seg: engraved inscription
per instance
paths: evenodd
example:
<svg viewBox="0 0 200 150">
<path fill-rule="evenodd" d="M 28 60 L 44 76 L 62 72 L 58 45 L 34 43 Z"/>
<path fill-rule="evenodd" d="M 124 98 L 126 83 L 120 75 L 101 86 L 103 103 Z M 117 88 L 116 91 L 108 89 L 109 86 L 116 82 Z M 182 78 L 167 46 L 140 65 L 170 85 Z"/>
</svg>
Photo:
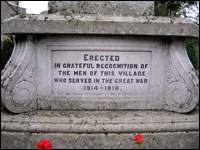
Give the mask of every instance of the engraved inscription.
<svg viewBox="0 0 200 150">
<path fill-rule="evenodd" d="M 131 51 L 132 52 L 120 51 L 117 52 L 109 51 L 64 51 L 52 50 L 52 90 L 53 94 L 74 94 L 81 95 L 79 94 L 90 95 L 102 95 L 100 94 L 109 95 L 120 95 L 124 94 L 135 95 L 141 95 L 148 92 L 149 88 L 151 64 L 151 52 Z"/>
</svg>

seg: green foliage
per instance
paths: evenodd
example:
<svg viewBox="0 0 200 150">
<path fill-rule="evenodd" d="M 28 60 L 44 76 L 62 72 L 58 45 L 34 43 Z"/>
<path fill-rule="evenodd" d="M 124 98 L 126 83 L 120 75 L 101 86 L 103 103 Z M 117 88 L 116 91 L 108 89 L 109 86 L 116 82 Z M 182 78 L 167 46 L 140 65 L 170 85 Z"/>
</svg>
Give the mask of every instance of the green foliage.
<svg viewBox="0 0 200 150">
<path fill-rule="evenodd" d="M 193 5 L 197 5 L 197 2 L 199 1 L 195 1 L 191 0 L 192 1 L 155 1 L 155 15 L 158 16 L 168 16 L 177 17 L 181 15 L 181 14 L 185 16 L 185 8 L 188 8 Z"/>
<path fill-rule="evenodd" d="M 195 50 L 195 44 L 194 40 L 190 39 L 187 39 L 186 42 L 186 47 L 188 55 L 189 58 L 192 63 L 194 68 L 197 70 L 198 70 L 198 66 L 199 62 L 197 61 L 199 61 L 196 55 Z"/>
<path fill-rule="evenodd" d="M 9 36 L 8 39 L 4 40 L 1 45 L 1 61 L 0 66 L 1 72 L 2 70 L 8 61 L 12 53 L 14 45 L 14 40 L 12 36 Z"/>
<path fill-rule="evenodd" d="M 165 5 L 161 2 L 163 1 L 155 1 L 154 5 L 155 7 L 155 16 L 168 16 L 167 5 Z"/>
</svg>

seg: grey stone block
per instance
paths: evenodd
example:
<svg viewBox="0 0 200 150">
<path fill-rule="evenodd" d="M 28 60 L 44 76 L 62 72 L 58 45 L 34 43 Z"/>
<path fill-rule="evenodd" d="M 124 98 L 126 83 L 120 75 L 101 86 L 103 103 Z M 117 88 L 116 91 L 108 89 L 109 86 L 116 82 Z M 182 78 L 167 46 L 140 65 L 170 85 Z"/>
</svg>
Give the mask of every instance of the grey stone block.
<svg viewBox="0 0 200 150">
<path fill-rule="evenodd" d="M 137 134 L 133 133 L 117 134 L 110 133 L 112 134 L 73 134 L 53 133 L 43 134 L 39 133 L 9 132 L 2 132 L 1 137 L 2 138 L 1 143 L 1 149 L 37 149 L 37 143 L 42 140 L 46 139 L 50 140 L 53 149 L 139 149 L 139 146 L 133 141 L 133 137 Z M 166 133 L 142 133 L 143 137 L 143 143 L 141 149 L 199 149 L 199 132 L 172 132 Z"/>
<path fill-rule="evenodd" d="M 147 149 L 160 148 L 167 149 L 171 148 L 184 149 L 195 149 L 199 148 L 199 107 L 191 113 L 187 114 L 182 114 L 164 111 L 45 111 L 47 110 L 40 111 L 36 111 L 20 114 L 13 114 L 4 109 L 1 112 L 1 128 L 2 132 L 1 137 L 1 148 L 16 148 L 14 149 L 22 148 L 27 149 L 31 148 L 34 149 L 39 141 L 46 139 L 50 140 L 52 148 L 58 149 L 62 148 L 66 149 L 99 148 L 106 148 L 111 149 L 115 148 L 126 149 L 137 149 L 138 145 L 133 140 L 134 136 L 139 133 L 143 135 L 143 143 L 141 148 Z"/>
<path fill-rule="evenodd" d="M 99 34 L 114 35 L 139 35 L 152 36 L 189 37 L 199 37 L 199 29 L 198 25 L 194 24 L 193 23 L 182 18 L 157 17 L 155 16 L 126 17 L 116 16 L 94 15 L 74 15 L 76 14 L 68 15 L 60 15 L 52 14 L 44 15 L 30 15 L 18 16 L 2 21 L 1 33 L 4 34 L 16 34 L 14 35 L 21 34 L 96 34 L 101 35 Z"/>
<path fill-rule="evenodd" d="M 145 16 L 154 15 L 154 1 L 50 1 L 48 4 L 48 9 L 49 7 L 48 13 L 52 14 L 56 14 L 57 13 L 66 15 L 67 14 L 98 14 L 118 16 Z"/>
</svg>

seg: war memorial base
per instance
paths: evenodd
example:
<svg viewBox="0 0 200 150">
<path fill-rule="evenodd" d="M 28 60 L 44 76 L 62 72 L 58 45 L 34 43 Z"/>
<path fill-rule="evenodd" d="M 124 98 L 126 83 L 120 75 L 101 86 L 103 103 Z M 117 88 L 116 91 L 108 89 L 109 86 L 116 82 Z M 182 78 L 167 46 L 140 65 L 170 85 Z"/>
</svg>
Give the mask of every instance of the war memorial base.
<svg viewBox="0 0 200 150">
<path fill-rule="evenodd" d="M 199 38 L 199 26 L 181 18 L 153 16 L 154 12 L 154 1 L 116 2 L 110 1 L 97 2 L 51 1 L 49 5 L 49 14 L 15 16 L 2 22 L 1 34 L 15 35 L 16 41 L 12 56 L 1 74 L 1 96 L 3 108 L 1 110 L 1 148 L 37 148 L 37 143 L 45 139 L 50 140 L 52 148 L 108 148 L 139 149 L 138 145 L 133 139 L 139 132 L 143 137 L 142 149 L 168 148 L 186 149 L 199 148 L 199 80 L 186 52 L 185 38 Z"/>
<path fill-rule="evenodd" d="M 143 43 L 139 50 L 143 51 L 143 56 L 136 52 L 140 59 L 146 56 L 145 63 L 151 64 L 151 69 L 155 69 L 158 73 L 153 72 L 150 76 L 151 70 L 146 69 L 146 78 L 149 79 L 148 86 L 140 89 L 140 93 L 150 90 L 152 97 L 143 101 L 138 100 L 132 101 L 128 99 L 122 103 L 117 100 L 121 97 L 110 97 L 108 101 L 98 100 L 96 96 L 94 101 L 88 96 L 77 101 L 71 101 L 70 99 L 62 100 L 62 97 L 57 97 L 58 101 L 53 99 L 53 95 L 45 98 L 45 95 L 49 92 L 62 93 L 62 89 L 67 90 L 70 94 L 77 90 L 75 85 L 75 89 L 67 88 L 61 84 L 58 87 L 55 83 L 50 86 L 51 78 L 47 75 L 58 76 L 55 71 L 50 70 L 52 63 L 46 63 L 46 61 L 52 61 L 56 62 L 57 55 L 62 58 L 59 61 L 65 60 L 64 55 L 55 52 L 60 49 L 60 52 L 66 48 L 61 45 L 66 44 L 62 39 L 66 39 L 71 45 L 76 44 L 73 40 L 78 41 L 79 44 L 84 44 L 83 35 L 76 36 L 71 35 L 67 36 L 63 35 L 56 36 L 52 35 L 47 36 L 46 41 L 51 40 L 48 44 L 56 43 L 58 44 L 47 46 L 47 49 L 39 46 L 40 50 L 34 48 L 34 43 L 41 40 L 46 36 L 38 35 L 34 37 L 42 37 L 35 40 L 32 36 L 27 36 L 27 41 L 19 38 L 19 47 L 15 47 L 16 54 L 18 54 L 18 60 L 14 57 L 14 64 L 8 64 L 7 74 L 4 74 L 4 82 L 11 84 L 4 89 L 17 86 L 13 90 L 13 97 L 6 97 L 4 104 L 12 111 L 17 113 L 24 112 L 20 114 L 14 114 L 6 110 L 5 108 L 1 110 L 1 144 L 1 148 L 36 148 L 38 141 L 45 139 L 49 139 L 53 148 L 131 148 L 135 149 L 139 147 L 133 140 L 134 136 L 139 133 L 143 135 L 143 143 L 141 148 L 179 148 L 184 149 L 199 148 L 199 109 L 197 108 L 189 113 L 185 113 L 196 107 L 197 103 L 198 94 L 195 94 L 198 88 L 191 81 L 191 79 L 196 83 L 199 83 L 195 73 L 190 67 L 190 65 L 186 65 L 188 68 L 184 68 L 182 63 L 188 62 L 185 53 L 179 53 L 181 49 L 176 49 L 172 46 L 169 51 L 165 49 L 166 47 L 161 44 L 157 50 L 154 43 L 162 43 L 162 38 L 167 45 L 168 38 L 163 38 L 162 34 L 155 29 L 146 37 L 137 36 L 133 38 L 132 36 L 120 36 L 93 36 L 87 36 L 85 48 L 79 46 L 77 50 L 93 50 L 94 48 L 98 51 L 90 51 L 97 55 L 100 49 L 109 50 L 105 46 L 100 48 L 96 45 L 104 45 L 109 42 L 120 45 L 126 45 L 131 43 L 135 40 L 137 44 L 132 44 L 133 51 L 137 51 L 137 45 Z M 26 82 L 19 78 L 20 73 L 18 69 L 12 77 L 12 80 L 8 80 L 15 63 L 20 63 Z M 177 31 L 179 35 L 184 36 L 191 33 L 181 32 L 185 30 L 176 30 L 176 25 L 171 24 L 171 28 Z M 183 89 L 182 93 L 183 99 L 178 99 L 176 92 L 172 91 L 181 88 Z M 29 99 L 26 98 L 26 91 L 23 91 L 24 87 L 34 93 L 30 93 Z M 184 40 L 180 38 L 180 40 L 174 44 L 180 48 Z M 187 91 L 194 97 L 193 101 L 189 101 Z M 80 55 L 74 55 L 75 58 L 79 57 L 83 59 L 85 56 L 81 52 Z M 60 23 L 60 30 L 56 31 L 47 31 L 50 32 L 60 32 L 64 24 Z M 116 51 L 123 50 L 123 46 L 120 48 L 110 47 Z M 131 87 L 122 87 L 127 90 L 131 94 Z M 174 87 L 169 84 L 174 81 L 177 81 Z M 27 28 L 25 32 L 30 31 L 28 21 Z M 165 31 L 165 27 L 160 26 L 160 30 Z M 75 111 L 69 111 L 61 110 L 67 108 Z M 46 32 L 44 29 L 40 31 L 31 31 L 32 32 Z M 35 109 L 53 109 L 51 110 L 40 110 L 36 111 Z M 141 29 L 142 34 L 149 34 Z M 151 40 L 151 34 L 155 34 L 154 38 Z M 75 32 L 69 27 L 69 32 Z M 183 55 L 183 60 L 177 58 Z M 134 59 L 138 62 L 143 61 L 139 59 Z M 137 24 L 139 29 L 141 23 L 135 23 Z M 45 37 L 41 44 L 45 44 Z M 192 90 L 187 90 L 188 85 Z M 111 29 L 105 32 L 113 32 Z M 111 54 L 119 54 L 112 51 Z M 39 99 L 35 99 L 39 93 Z M 190 74 L 183 71 L 186 69 Z M 76 50 L 73 45 L 71 49 Z M 34 70 L 36 66 L 39 71 Z M 127 51 L 131 50 L 126 46 Z M 186 77 L 189 80 L 182 80 Z M 16 20 L 15 25 L 19 25 Z M 173 33 L 168 32 L 168 34 L 173 35 Z M 23 51 L 19 51 L 20 46 Z M 160 47 L 163 51 L 159 52 Z M 159 58 L 159 55 L 162 60 L 154 58 Z M 95 29 L 90 32 L 96 32 Z M 51 51 L 53 55 L 48 54 Z M 97 112 L 91 109 L 97 109 Z M 80 33 L 85 31 L 79 30 Z M 168 62 L 173 62 L 173 64 L 167 63 Z M 151 83 L 152 87 L 148 88 Z M 144 110 L 137 110 L 137 108 L 142 109 Z M 193 79 L 190 77 L 192 73 Z M 79 93 L 81 90 L 77 88 Z M 164 93 L 169 95 L 161 95 Z M 126 31 L 121 32 L 126 34 Z M 177 39 L 175 35 L 174 39 Z M 73 55 L 69 53 L 69 56 Z M 39 63 L 44 65 L 38 65 Z"/>
</svg>

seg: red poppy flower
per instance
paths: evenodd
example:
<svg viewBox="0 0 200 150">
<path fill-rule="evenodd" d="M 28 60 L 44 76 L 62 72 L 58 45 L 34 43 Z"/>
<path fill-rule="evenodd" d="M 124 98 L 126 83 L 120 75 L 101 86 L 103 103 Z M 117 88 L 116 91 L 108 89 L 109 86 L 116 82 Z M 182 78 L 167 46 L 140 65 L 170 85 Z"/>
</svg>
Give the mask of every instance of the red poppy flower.
<svg viewBox="0 0 200 150">
<path fill-rule="evenodd" d="M 37 145 L 37 149 L 52 149 L 51 145 L 49 140 L 42 140 L 44 141 L 40 141 Z"/>
<path fill-rule="evenodd" d="M 134 141 L 138 141 L 136 142 L 141 143 L 143 136 L 140 134 L 139 134 L 134 137 Z"/>
</svg>

